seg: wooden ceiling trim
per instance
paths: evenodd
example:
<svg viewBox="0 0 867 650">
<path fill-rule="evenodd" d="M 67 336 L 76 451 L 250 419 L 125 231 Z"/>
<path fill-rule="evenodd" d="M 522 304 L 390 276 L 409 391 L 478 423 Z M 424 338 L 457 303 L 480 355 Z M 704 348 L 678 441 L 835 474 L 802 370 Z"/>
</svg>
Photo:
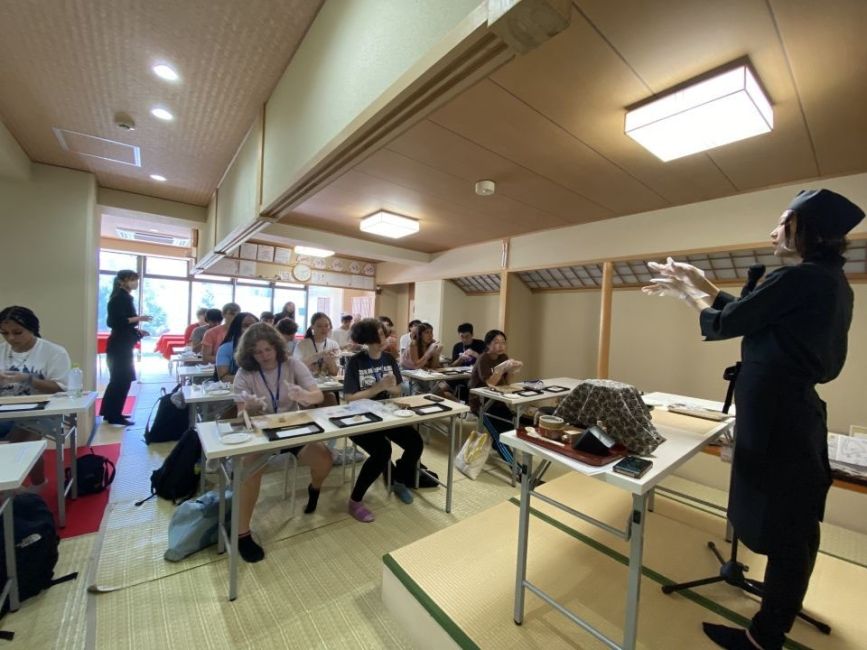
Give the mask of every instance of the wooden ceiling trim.
<svg viewBox="0 0 867 650">
<path fill-rule="evenodd" d="M 444 103 L 490 73 L 513 57 L 513 52 L 484 25 L 485 13 L 481 5 L 466 21 L 476 23 L 471 32 L 461 36 L 445 53 L 436 52 L 424 58 L 405 73 L 372 105 L 335 137 L 307 167 L 295 182 L 263 211 L 268 214 L 282 217 L 333 180 Z M 467 29 L 465 24 L 457 29 Z M 455 38 L 454 33 L 447 38 Z"/>
</svg>

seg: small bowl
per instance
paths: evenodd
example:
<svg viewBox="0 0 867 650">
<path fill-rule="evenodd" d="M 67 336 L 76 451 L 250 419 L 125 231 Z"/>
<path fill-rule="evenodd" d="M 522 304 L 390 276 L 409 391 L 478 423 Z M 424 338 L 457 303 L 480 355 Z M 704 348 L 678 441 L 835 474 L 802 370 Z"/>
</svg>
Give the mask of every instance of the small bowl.
<svg viewBox="0 0 867 650">
<path fill-rule="evenodd" d="M 565 428 L 566 424 L 564 419 L 560 417 L 548 414 L 539 416 L 538 423 L 539 427 L 553 431 L 560 431 Z"/>
</svg>

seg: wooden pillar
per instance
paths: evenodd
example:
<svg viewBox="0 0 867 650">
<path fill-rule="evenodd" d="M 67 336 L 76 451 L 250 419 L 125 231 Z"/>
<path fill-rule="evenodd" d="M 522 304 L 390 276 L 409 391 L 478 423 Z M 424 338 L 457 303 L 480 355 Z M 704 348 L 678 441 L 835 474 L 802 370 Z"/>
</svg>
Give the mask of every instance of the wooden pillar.
<svg viewBox="0 0 867 650">
<path fill-rule="evenodd" d="M 613 263 L 609 261 L 603 264 L 603 271 L 599 334 L 597 366 L 597 378 L 605 379 L 609 377 L 609 364 L 611 329 L 611 309 L 613 290 Z"/>
<path fill-rule="evenodd" d="M 499 298 L 498 321 L 498 329 L 505 332 L 507 331 L 507 326 L 508 302 L 509 296 L 508 294 L 510 273 L 504 269 L 500 275 L 500 289 Z"/>
</svg>

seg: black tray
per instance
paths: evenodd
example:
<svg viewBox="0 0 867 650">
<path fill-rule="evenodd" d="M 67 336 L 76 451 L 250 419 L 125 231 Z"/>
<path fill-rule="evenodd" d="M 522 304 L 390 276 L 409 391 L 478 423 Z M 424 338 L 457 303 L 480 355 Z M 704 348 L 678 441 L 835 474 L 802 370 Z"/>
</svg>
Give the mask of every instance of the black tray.
<svg viewBox="0 0 867 650">
<path fill-rule="evenodd" d="M 274 441 L 298 436 L 311 435 L 325 431 L 317 422 L 305 422 L 299 424 L 262 429 L 262 432 L 266 434 L 270 441 Z"/>
<path fill-rule="evenodd" d="M 382 421 L 381 417 L 371 412 L 365 412 L 361 413 L 330 417 L 329 420 L 340 428 L 346 428 Z M 366 418 L 366 421 L 350 422 L 347 420 L 353 420 L 360 416 Z"/>
<path fill-rule="evenodd" d="M 17 403 L 5 404 L 2 412 L 21 412 L 43 410 L 49 402 L 45 401 L 35 403 Z"/>
<path fill-rule="evenodd" d="M 548 386 L 541 389 L 546 392 L 555 393 L 559 393 L 568 392 L 572 389 L 562 386 L 557 385 Z"/>
<path fill-rule="evenodd" d="M 452 410 L 452 408 L 440 403 L 430 403 L 432 404 L 412 407 L 409 409 L 419 415 L 429 415 L 442 412 L 447 412 Z"/>
</svg>

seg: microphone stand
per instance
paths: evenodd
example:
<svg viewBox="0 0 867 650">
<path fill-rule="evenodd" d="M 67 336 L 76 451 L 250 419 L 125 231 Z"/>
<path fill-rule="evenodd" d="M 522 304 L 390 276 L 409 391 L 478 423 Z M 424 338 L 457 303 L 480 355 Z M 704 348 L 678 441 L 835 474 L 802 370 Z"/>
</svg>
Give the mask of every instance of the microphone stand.
<svg viewBox="0 0 867 650">
<path fill-rule="evenodd" d="M 730 554 L 728 560 L 724 559 L 714 541 L 708 541 L 707 546 L 716 557 L 720 564 L 719 575 L 687 582 L 661 586 L 663 593 L 668 594 L 709 584 L 723 582 L 761 598 L 763 594 L 764 586 L 762 582 L 747 577 L 746 573 L 750 568 L 738 560 L 738 549 L 739 543 L 736 534 L 732 534 Z M 741 368 L 741 362 L 737 362 L 734 366 L 727 367 L 722 377 L 729 382 L 722 412 L 728 414 L 733 400 L 736 381 Z M 822 634 L 831 634 L 830 626 L 801 610 L 797 616 L 816 627 Z M 731 523 L 727 521 L 727 541 Z"/>
</svg>

